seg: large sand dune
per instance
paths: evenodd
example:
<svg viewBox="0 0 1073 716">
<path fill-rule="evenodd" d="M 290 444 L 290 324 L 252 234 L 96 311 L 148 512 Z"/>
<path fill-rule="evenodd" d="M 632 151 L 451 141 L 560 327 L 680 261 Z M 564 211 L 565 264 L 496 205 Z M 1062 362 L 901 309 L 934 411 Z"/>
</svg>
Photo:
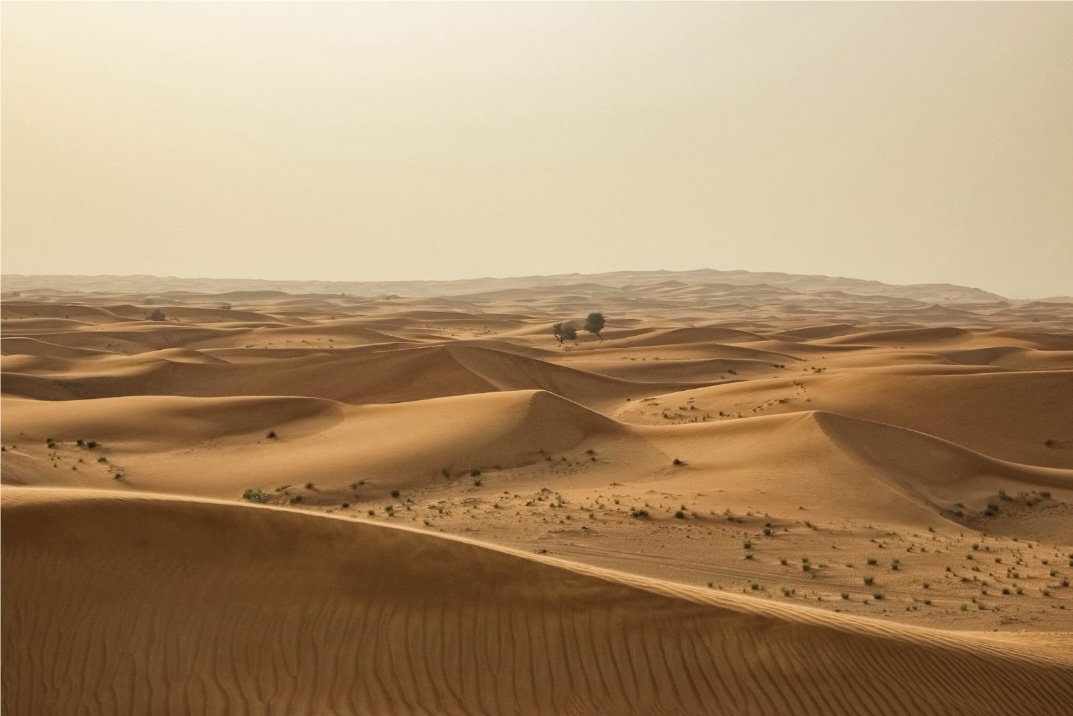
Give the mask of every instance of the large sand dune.
<svg viewBox="0 0 1073 716">
<path fill-rule="evenodd" d="M 419 713 L 587 713 L 1063 714 L 1073 702 L 1070 654 L 995 638 L 959 636 L 758 603 L 599 570 L 574 567 L 410 531 L 260 508 L 179 500 L 121 498 L 98 493 L 13 490 L 4 505 L 4 711 L 11 713 Z"/>
<path fill-rule="evenodd" d="M 1073 705 L 1073 302 L 1017 302 L 954 286 L 893 287 L 841 279 L 730 272 L 652 272 L 432 284 L 271 284 L 119 278 L 71 279 L 61 291 L 49 278 L 5 277 L 2 328 L 2 700 L 4 713 L 538 713 L 1067 714 Z M 549 330 L 558 321 L 581 324 L 592 309 L 608 315 L 604 331 L 559 344 Z"/>
</svg>

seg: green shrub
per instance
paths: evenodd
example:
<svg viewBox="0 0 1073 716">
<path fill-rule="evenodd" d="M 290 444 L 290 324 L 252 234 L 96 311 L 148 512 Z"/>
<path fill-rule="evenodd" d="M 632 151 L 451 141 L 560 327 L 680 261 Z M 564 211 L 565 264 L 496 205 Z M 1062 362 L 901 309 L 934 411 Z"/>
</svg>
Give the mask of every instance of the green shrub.
<svg viewBox="0 0 1073 716">
<path fill-rule="evenodd" d="M 244 490 L 243 499 L 244 499 L 250 502 L 259 503 L 267 503 L 269 500 L 269 494 L 264 492 L 259 489 L 251 489 Z"/>
</svg>

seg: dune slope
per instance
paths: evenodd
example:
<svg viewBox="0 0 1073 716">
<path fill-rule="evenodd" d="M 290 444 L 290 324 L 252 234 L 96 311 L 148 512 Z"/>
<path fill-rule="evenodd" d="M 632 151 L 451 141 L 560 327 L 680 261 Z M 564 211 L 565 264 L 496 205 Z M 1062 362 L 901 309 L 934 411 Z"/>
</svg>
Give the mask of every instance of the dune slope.
<svg viewBox="0 0 1073 716">
<path fill-rule="evenodd" d="M 114 497 L 99 492 L 6 489 L 3 510 L 3 704 L 5 714 L 183 713 L 692 714 L 698 713 L 949 714 L 1068 713 L 1073 706 L 1073 664 L 1067 656 L 1001 641 L 882 624 L 679 588 L 615 573 L 557 564 L 466 542 L 397 529 L 268 508 L 166 499 Z"/>
</svg>

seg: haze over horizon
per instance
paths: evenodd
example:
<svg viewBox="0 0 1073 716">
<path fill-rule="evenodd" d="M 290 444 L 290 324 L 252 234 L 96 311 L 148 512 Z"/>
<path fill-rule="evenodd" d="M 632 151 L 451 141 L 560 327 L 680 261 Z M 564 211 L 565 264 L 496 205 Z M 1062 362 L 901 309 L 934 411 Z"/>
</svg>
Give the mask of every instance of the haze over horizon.
<svg viewBox="0 0 1073 716">
<path fill-rule="evenodd" d="M 2 261 L 5 274 L 147 274 L 184 277 L 372 281 L 710 268 L 844 276 L 897 284 L 953 282 L 1021 299 L 1073 294 L 1073 43 L 1073 4 L 485 4 L 4 3 L 2 13 Z"/>
</svg>

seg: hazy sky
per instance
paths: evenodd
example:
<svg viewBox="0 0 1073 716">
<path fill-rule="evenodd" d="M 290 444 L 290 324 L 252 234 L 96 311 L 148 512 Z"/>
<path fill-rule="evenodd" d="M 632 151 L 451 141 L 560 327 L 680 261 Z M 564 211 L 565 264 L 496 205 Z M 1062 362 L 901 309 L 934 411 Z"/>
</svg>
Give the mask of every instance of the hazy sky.
<svg viewBox="0 0 1073 716">
<path fill-rule="evenodd" d="M 952 281 L 1026 298 L 1073 292 L 1073 3 L 834 4 L 682 3 L 619 4 L 129 3 L 3 3 L 2 16 L 2 270 L 9 273 L 151 274 L 183 276 L 365 280 L 522 275 L 631 269 L 748 269 L 850 276 L 900 283 Z"/>
</svg>

